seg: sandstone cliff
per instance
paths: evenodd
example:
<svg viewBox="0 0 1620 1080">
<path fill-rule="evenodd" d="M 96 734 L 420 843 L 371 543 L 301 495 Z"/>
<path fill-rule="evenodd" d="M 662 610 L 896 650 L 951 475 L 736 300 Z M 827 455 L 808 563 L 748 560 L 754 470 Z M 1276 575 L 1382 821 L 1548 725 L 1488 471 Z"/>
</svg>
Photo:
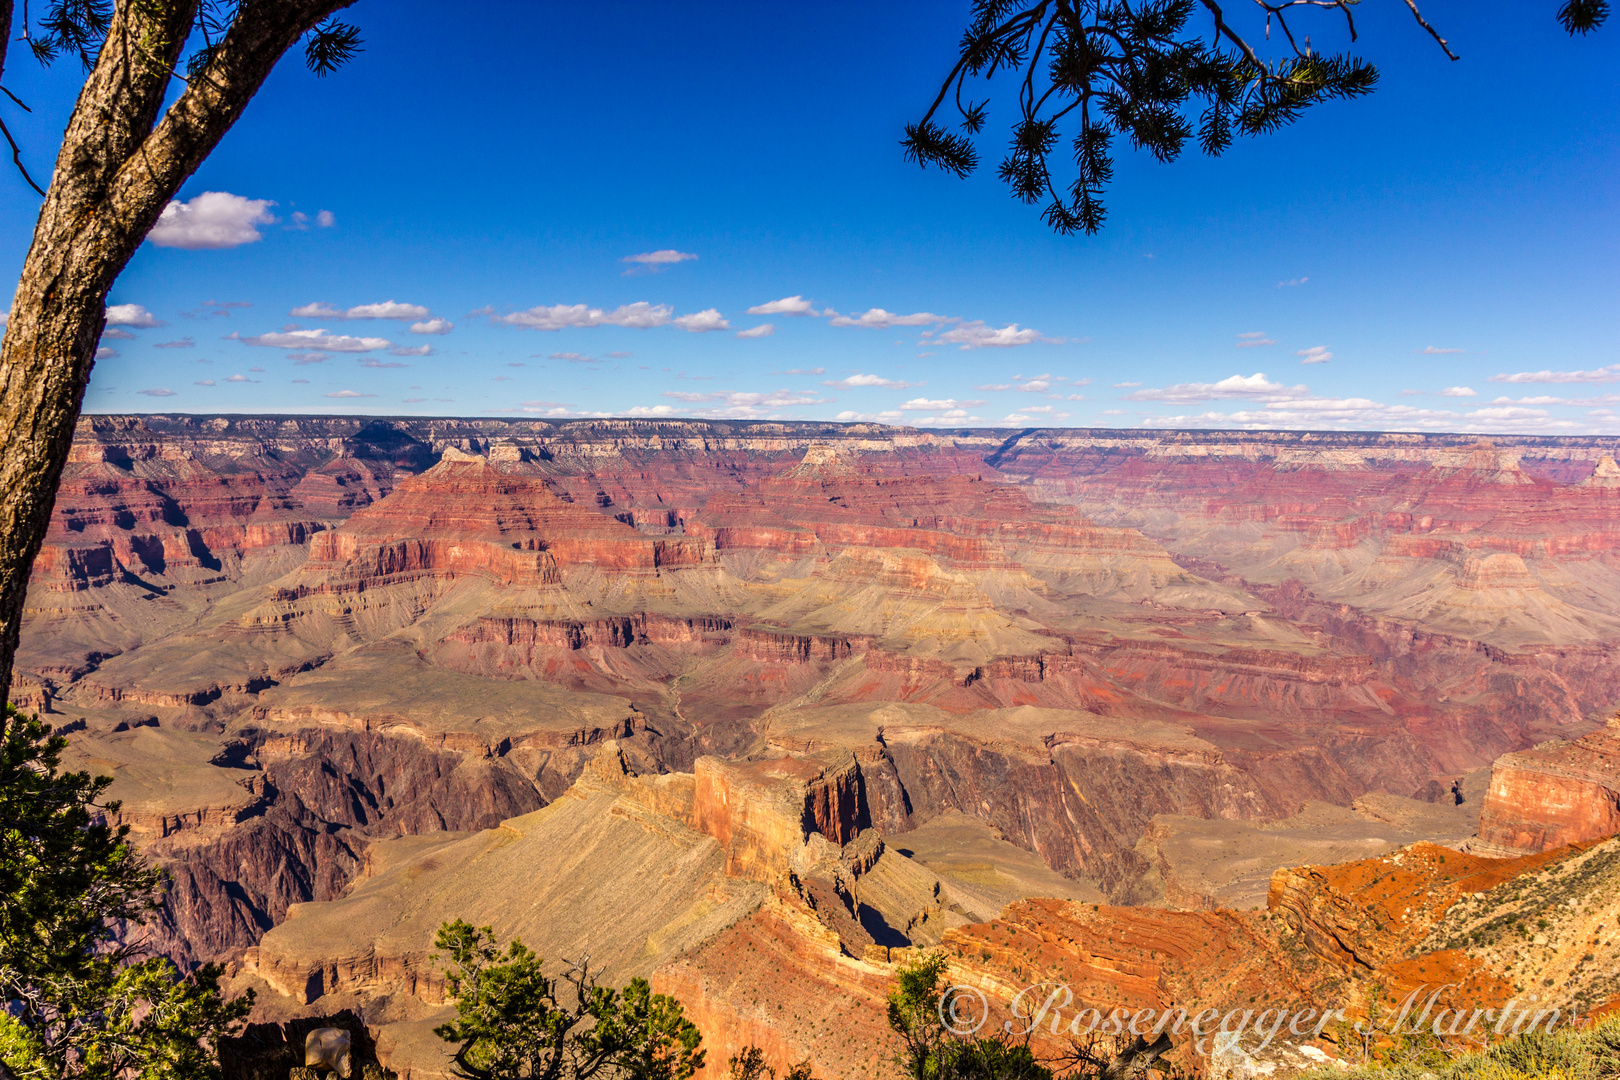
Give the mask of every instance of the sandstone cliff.
<svg viewBox="0 0 1620 1080">
<path fill-rule="evenodd" d="M 1493 765 L 1490 787 L 1484 803 L 1480 827 L 1481 850 L 1505 853 L 1535 852 L 1620 833 L 1620 720 L 1611 719 L 1606 727 L 1573 742 L 1551 742 L 1500 757 Z"/>
<path fill-rule="evenodd" d="M 960 817 L 1080 894 L 1147 900 L 1168 887 L 1155 859 L 1137 848 L 1159 814 L 1204 821 L 1282 822 L 1313 798 L 1345 809 L 1369 794 L 1410 795 L 1556 735 L 1577 735 L 1620 700 L 1616 498 L 1606 478 L 1613 440 L 1118 431 L 923 432 L 869 425 L 148 416 L 85 418 L 30 596 L 15 692 L 74 733 L 84 762 L 113 775 L 143 844 L 175 871 L 167 949 L 182 960 L 240 954 L 299 902 L 340 897 L 381 841 L 476 829 L 547 805 L 569 789 L 597 745 L 616 738 L 637 771 L 701 773 L 716 806 L 724 789 L 743 793 L 726 859 L 761 882 L 783 868 L 762 855 L 805 820 L 834 847 L 875 828 L 888 844 Z M 773 803 L 771 770 L 815 759 L 822 787 L 809 808 Z M 827 914 L 849 897 L 810 876 L 797 897 Z M 886 937 L 854 907 L 841 932 L 862 948 Z"/>
</svg>

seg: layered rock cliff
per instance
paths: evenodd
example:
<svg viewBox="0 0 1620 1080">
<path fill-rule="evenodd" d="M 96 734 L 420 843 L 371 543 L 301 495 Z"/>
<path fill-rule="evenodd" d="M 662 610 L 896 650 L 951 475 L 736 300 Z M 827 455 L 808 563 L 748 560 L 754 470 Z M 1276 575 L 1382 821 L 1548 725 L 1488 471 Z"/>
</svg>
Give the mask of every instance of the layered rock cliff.
<svg viewBox="0 0 1620 1080">
<path fill-rule="evenodd" d="M 548 806 L 570 788 L 597 744 L 616 738 L 638 771 L 702 776 L 708 806 L 743 792 L 722 865 L 756 883 L 783 869 L 762 854 L 807 820 L 835 847 L 872 828 L 890 841 L 958 816 L 994 833 L 1002 854 L 1119 901 L 1156 897 L 1164 882 L 1138 845 L 1157 815 L 1275 822 L 1315 799 L 1345 807 L 1372 791 L 1407 797 L 1559 734 L 1578 735 L 1620 700 L 1620 574 L 1611 565 L 1620 526 L 1610 440 L 1116 431 L 921 432 L 870 425 L 151 416 L 85 418 L 31 592 L 14 694 L 75 732 L 85 762 L 112 774 L 151 851 L 175 870 L 167 948 L 181 960 L 240 954 L 298 903 L 342 896 L 379 840 L 475 829 Z M 827 755 L 814 806 L 777 805 L 769 770 Z M 813 881 L 792 895 L 823 913 L 848 903 Z M 878 946 L 887 932 L 856 909 L 843 931 Z M 1525 782 L 1508 801 L 1530 807 L 1551 793 Z"/>
<path fill-rule="evenodd" d="M 1620 720 L 1611 719 L 1605 727 L 1573 742 L 1555 741 L 1499 757 L 1493 765 L 1490 786 L 1484 802 L 1480 826 L 1480 850 L 1498 853 L 1531 853 L 1620 833 Z"/>
</svg>

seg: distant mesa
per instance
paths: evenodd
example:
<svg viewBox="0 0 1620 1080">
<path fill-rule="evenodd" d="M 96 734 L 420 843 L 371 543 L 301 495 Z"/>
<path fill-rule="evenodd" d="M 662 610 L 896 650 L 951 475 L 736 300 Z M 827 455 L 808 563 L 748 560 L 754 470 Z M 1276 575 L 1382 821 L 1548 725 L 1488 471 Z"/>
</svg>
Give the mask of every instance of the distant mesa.
<svg viewBox="0 0 1620 1080">
<path fill-rule="evenodd" d="M 471 462 L 488 464 L 489 460 L 487 455 L 466 452 L 453 445 L 445 446 L 441 454 L 441 463 Z"/>
<path fill-rule="evenodd" d="M 1591 475 L 1579 483 L 1582 487 L 1611 489 L 1620 488 L 1620 468 L 1613 456 L 1606 454 L 1600 458 Z"/>
<path fill-rule="evenodd" d="M 784 478 L 797 479 L 827 479 L 855 475 L 859 470 L 849 454 L 840 448 L 828 443 L 812 443 L 807 449 L 800 463 L 785 474 Z"/>
<path fill-rule="evenodd" d="M 1500 484 L 1531 484 L 1535 481 L 1523 470 L 1520 454 L 1511 448 L 1499 448 L 1491 439 L 1481 439 L 1467 452 L 1460 465 L 1459 472 L 1472 475 L 1471 479 Z"/>
</svg>

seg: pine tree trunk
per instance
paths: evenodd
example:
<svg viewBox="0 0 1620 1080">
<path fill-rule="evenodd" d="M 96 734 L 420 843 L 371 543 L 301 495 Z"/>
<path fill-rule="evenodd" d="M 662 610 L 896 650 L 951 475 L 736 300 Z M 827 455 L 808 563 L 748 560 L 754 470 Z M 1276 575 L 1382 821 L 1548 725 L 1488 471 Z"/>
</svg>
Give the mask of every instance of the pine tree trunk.
<svg viewBox="0 0 1620 1080">
<path fill-rule="evenodd" d="M 243 0 L 226 40 L 204 72 L 191 77 L 184 93 L 158 122 L 163 97 L 197 10 L 198 0 L 121 0 L 95 65 L 86 80 L 69 123 L 16 292 L 0 352 L 0 703 L 9 690 L 30 568 L 43 542 L 104 322 L 106 294 L 169 201 L 237 119 L 281 56 L 312 26 L 353 0 Z"/>
<path fill-rule="evenodd" d="M 0 0 L 0 77 L 3 77 L 10 36 L 14 6 L 14 0 Z"/>
</svg>

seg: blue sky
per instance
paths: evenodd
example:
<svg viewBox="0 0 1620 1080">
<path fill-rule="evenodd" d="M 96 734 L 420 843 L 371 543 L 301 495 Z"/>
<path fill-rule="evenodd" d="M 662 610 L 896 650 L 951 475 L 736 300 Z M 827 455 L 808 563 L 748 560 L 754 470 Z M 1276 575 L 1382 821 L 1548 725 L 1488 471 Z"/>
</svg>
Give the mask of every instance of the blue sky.
<svg viewBox="0 0 1620 1080">
<path fill-rule="evenodd" d="M 317 80 L 291 56 L 194 179 L 155 238 L 190 246 L 144 245 L 111 293 L 116 325 L 87 391 L 86 410 L 559 416 L 640 415 L 871 419 L 925 426 L 1209 426 L 1620 433 L 1620 24 L 1572 41 L 1553 22 L 1554 3 L 1428 1 L 1424 9 L 1464 59 L 1449 63 L 1396 0 L 1367 0 L 1358 13 L 1363 50 L 1384 72 L 1372 98 L 1320 107 L 1287 131 L 1167 165 L 1122 150 L 1102 235 L 1056 237 L 994 178 L 1010 108 L 994 97 L 980 175 L 964 181 L 903 163 L 897 141 L 952 64 L 965 3 L 465 4 L 447 24 L 444 4 L 361 0 L 349 12 L 365 33 L 366 52 L 337 75 Z M 7 114 L 37 172 L 45 172 L 77 85 L 69 64 L 43 73 L 13 49 L 6 84 L 36 107 L 32 118 Z M 20 267 L 38 198 L 0 170 L 0 258 Z M 1316 43 L 1335 48 L 1342 35 L 1321 19 Z M 659 263 L 625 260 L 661 251 L 694 257 Z"/>
</svg>

